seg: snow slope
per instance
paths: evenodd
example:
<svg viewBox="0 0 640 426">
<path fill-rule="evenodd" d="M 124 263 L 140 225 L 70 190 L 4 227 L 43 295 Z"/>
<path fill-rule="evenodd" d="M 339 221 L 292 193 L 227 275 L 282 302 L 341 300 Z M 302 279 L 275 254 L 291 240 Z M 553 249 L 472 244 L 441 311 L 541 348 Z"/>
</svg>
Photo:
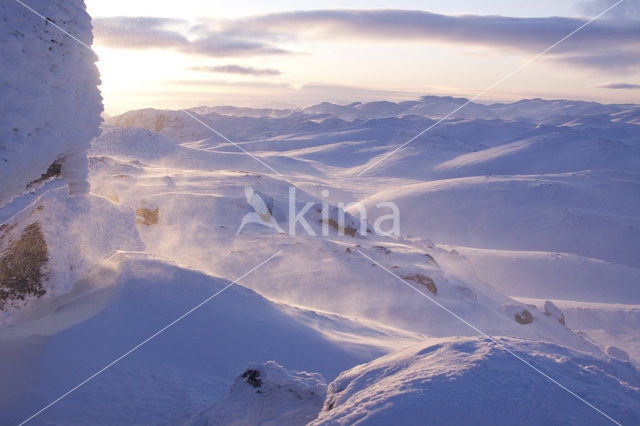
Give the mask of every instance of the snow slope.
<svg viewBox="0 0 640 426">
<path fill-rule="evenodd" d="M 319 372 L 329 380 L 351 365 L 373 358 L 389 350 L 376 342 L 376 338 L 416 342 L 416 335 L 380 326 L 372 328 L 352 320 L 335 325 L 333 317 L 276 304 L 236 284 L 121 362 L 47 412 L 46 421 L 110 424 L 124 422 L 131 424 L 173 424 L 184 421 L 210 400 L 222 397 L 237 373 L 242 371 L 250 362 L 276 359 L 292 368 Z M 41 299 L 32 304 L 1 331 L 2 375 L 11 379 L 3 381 L 0 412 L 2 424 L 19 422 L 207 298 L 226 287 L 230 282 L 161 261 L 142 253 L 122 252 L 112 256 L 75 286 L 73 292 L 53 299 Z M 370 340 L 349 339 L 344 333 L 332 340 L 310 324 L 319 323 L 325 329 L 346 329 L 355 335 L 372 335 Z"/>
<path fill-rule="evenodd" d="M 53 26 L 53 22 L 90 46 L 92 42 L 91 20 L 85 9 L 84 0 L 34 0 L 28 4 L 50 20 L 44 20 L 15 1 L 3 2 L 0 8 L 4 21 L 0 29 L 0 53 L 3 59 L 0 65 L 0 86 L 2 90 L 2 113 L 0 117 L 0 156 L 2 163 L 0 170 L 0 206 L 26 191 L 28 185 L 46 174 L 53 163 L 58 162 L 63 177 L 69 184 L 69 193 L 80 194 L 88 193 L 86 151 L 92 138 L 98 135 L 102 109 L 101 97 L 97 88 L 99 77 L 95 62 L 97 58 L 93 52 Z"/>
<path fill-rule="evenodd" d="M 516 419 L 525 424 L 611 424 L 611 421 L 530 368 L 523 368 L 522 362 L 492 342 L 473 338 L 441 340 L 423 343 L 354 368 L 343 373 L 329 385 L 328 394 L 323 410 L 311 425 L 361 424 L 395 424 L 418 425 L 426 422 L 445 425 L 466 424 L 502 424 L 508 419 Z M 638 403 L 640 376 L 630 365 L 618 361 L 573 351 L 546 343 L 501 338 L 500 342 L 530 362 L 622 424 L 634 424 L 640 415 Z M 607 392 L 602 392 L 602 386 L 607 386 Z"/>
<path fill-rule="evenodd" d="M 640 181 L 637 173 L 625 171 L 582 171 L 559 174 L 487 175 L 418 182 L 384 189 L 361 200 L 366 207 L 382 201 L 393 200 L 404 213 L 404 231 L 413 235 L 425 234 L 436 241 L 477 248 L 557 252 L 572 253 L 637 268 L 640 251 L 640 205 L 637 194 L 640 194 Z"/>
<path fill-rule="evenodd" d="M 552 252 L 478 249 L 455 246 L 455 249 L 467 258 L 480 278 L 492 284 L 497 290 L 519 297 L 533 297 L 541 292 L 553 299 L 574 299 L 586 301 L 597 301 L 609 303 L 640 304 L 640 293 L 637 286 L 640 281 L 640 269 L 568 253 Z M 581 282 L 580 287 L 574 286 L 575 282 Z"/>
</svg>

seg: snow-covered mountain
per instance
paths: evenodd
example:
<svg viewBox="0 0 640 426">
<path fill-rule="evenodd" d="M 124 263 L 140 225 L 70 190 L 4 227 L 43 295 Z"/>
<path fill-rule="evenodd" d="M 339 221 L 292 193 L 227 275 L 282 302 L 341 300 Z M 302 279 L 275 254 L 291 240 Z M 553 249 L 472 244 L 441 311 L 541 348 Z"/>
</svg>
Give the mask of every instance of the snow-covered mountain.
<svg viewBox="0 0 640 426">
<path fill-rule="evenodd" d="M 336 130 L 344 128 L 358 128 L 365 122 L 392 118 L 406 119 L 405 124 L 421 119 L 417 125 L 422 131 L 431 121 L 447 117 L 445 124 L 461 124 L 469 120 L 479 122 L 486 120 L 487 124 L 508 122 L 516 125 L 552 126 L 532 134 L 547 133 L 557 126 L 562 130 L 568 127 L 586 127 L 592 130 L 601 126 L 608 127 L 611 123 L 628 124 L 637 124 L 640 108 L 637 104 L 614 104 L 608 105 L 591 102 L 559 100 L 527 99 L 512 103 L 480 104 L 464 98 L 425 96 L 416 101 L 391 102 L 383 101 L 339 105 L 326 102 L 305 108 L 293 109 L 268 109 L 242 108 L 227 106 L 193 108 L 187 111 L 232 139 L 250 139 L 294 133 L 298 131 Z M 200 134 L 203 138 L 212 137 L 212 131 L 183 112 L 176 111 L 146 109 L 129 112 L 109 118 L 107 123 L 119 126 L 141 127 L 171 135 L 182 141 L 194 140 Z M 503 132 L 512 137 L 517 136 L 510 132 Z"/>
<path fill-rule="evenodd" d="M 464 103 L 464 99 L 427 96 L 415 101 L 317 105 L 297 111 L 204 106 L 187 111 L 140 110 L 109 118 L 89 150 L 91 194 L 68 203 L 62 183 L 53 179 L 0 209 L 0 253 L 23 253 L 35 241 L 49 249 L 36 268 L 41 290 L 5 306 L 0 313 L 0 353 L 3 357 L 0 424 L 25 420 L 87 378 L 91 379 L 32 419 L 35 423 L 170 424 L 422 424 L 428 419 L 438 424 L 515 422 L 558 423 L 631 423 L 640 417 L 640 343 L 636 337 L 640 316 L 640 145 L 636 106 L 537 100 L 491 105 L 471 104 L 392 155 L 387 154 Z M 373 229 L 389 212 L 388 201 L 399 207 L 399 235 L 382 235 Z M 366 208 L 366 221 L 357 205 L 350 206 L 342 224 L 336 205 L 358 201 Z M 303 211 L 306 225 L 289 226 L 292 217 Z"/>
</svg>

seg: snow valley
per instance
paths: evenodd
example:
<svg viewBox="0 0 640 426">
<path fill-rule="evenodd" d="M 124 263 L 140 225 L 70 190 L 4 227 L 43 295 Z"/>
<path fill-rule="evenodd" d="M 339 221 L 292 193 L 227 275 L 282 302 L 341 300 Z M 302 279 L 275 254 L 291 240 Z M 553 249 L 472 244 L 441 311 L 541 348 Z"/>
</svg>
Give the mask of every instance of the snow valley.
<svg viewBox="0 0 640 426">
<path fill-rule="evenodd" d="M 507 423 L 634 424 L 640 417 L 640 261 L 640 106 L 532 99 L 509 104 L 471 104 L 401 150 L 387 154 L 461 104 L 465 99 L 427 96 L 415 101 L 317 105 L 293 110 L 205 107 L 182 111 L 139 110 L 108 118 L 89 149 L 90 194 L 68 201 L 63 182 L 48 178 L 1 208 L 3 260 L 27 243 L 45 245 L 41 294 L 5 300 L 0 318 L 1 423 L 19 423 L 47 407 L 30 421 L 36 424 L 416 424 Z M 391 208 L 375 208 L 382 203 L 394 204 L 398 217 L 389 218 Z"/>
</svg>

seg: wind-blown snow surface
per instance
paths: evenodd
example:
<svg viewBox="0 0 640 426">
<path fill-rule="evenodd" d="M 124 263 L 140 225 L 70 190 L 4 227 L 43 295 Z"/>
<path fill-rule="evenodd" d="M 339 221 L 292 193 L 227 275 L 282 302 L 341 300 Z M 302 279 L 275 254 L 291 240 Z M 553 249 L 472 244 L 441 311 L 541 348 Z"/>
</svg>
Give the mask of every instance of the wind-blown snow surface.
<svg viewBox="0 0 640 426">
<path fill-rule="evenodd" d="M 98 71 L 94 62 L 98 59 L 92 51 L 52 25 L 60 26 L 87 45 L 92 43 L 91 19 L 86 12 L 83 0 L 32 0 L 27 3 L 44 16 L 45 20 L 15 1 L 3 1 L 0 5 L 0 15 L 4 18 L 0 30 L 0 87 L 2 91 L 2 103 L 0 117 L 0 206 L 26 191 L 28 184 L 39 179 L 56 160 L 61 165 L 63 178 L 69 183 L 69 191 L 74 194 L 88 193 L 86 152 L 92 138 L 98 135 L 102 109 L 101 97 L 97 88 L 99 82 Z"/>
<path fill-rule="evenodd" d="M 240 276 L 241 280 L 35 418 L 35 423 L 219 424 L 264 422 L 346 424 L 359 419 L 371 424 L 473 421 L 477 423 L 605 423 L 608 419 L 485 338 L 478 339 L 480 329 L 616 420 L 629 423 L 640 417 L 637 325 L 640 300 L 640 168 L 637 106 L 561 101 L 525 100 L 514 104 L 472 105 L 377 165 L 384 155 L 462 103 L 462 99 L 426 97 L 414 102 L 339 105 L 323 104 L 301 110 L 256 110 L 228 107 L 196 108 L 189 112 L 254 154 L 280 174 L 275 173 L 181 111 L 133 111 L 111 119 L 89 150 L 92 194 L 82 199 L 91 213 L 66 222 L 57 220 L 68 208 L 56 201 L 63 190 L 55 180 L 0 209 L 2 223 L 17 224 L 13 232 L 35 220 L 52 224 L 44 233 L 53 250 L 65 254 L 54 259 L 46 294 L 20 310 L 1 313 L 0 346 L 2 357 L 1 422 L 20 422 Z M 338 235 L 336 207 L 328 207 L 334 226 L 322 223 L 322 204 L 359 201 L 367 207 L 369 228 L 390 210 L 378 204 L 390 200 L 400 206 L 400 237 L 379 236 L 372 232 Z M 247 186 L 261 198 L 284 233 L 252 223 L 237 231 L 246 213 L 254 213 L 245 196 Z M 312 236 L 298 223 L 292 236 L 288 225 L 291 191 L 295 191 L 295 213 L 314 202 L 305 215 Z M 54 230 L 75 224 L 78 230 L 65 245 Z M 359 226 L 358 207 L 351 207 L 344 228 Z M 71 266 L 75 273 L 61 274 L 61 265 Z M 251 273 L 244 275 L 278 252 L 276 256 Z"/>
<path fill-rule="evenodd" d="M 611 424 L 611 421 L 559 387 L 550 385 L 548 379 L 529 367 L 523 370 L 523 363 L 491 341 L 467 338 L 423 343 L 354 368 L 341 374 L 330 386 L 323 410 L 313 425 L 346 424 L 402 424 L 406 425 L 437 424 L 503 424 L 514 418 L 524 424 Z M 590 403 L 617 414 L 617 421 L 627 424 L 634 424 L 638 418 L 637 399 L 639 395 L 640 375 L 629 364 L 572 351 L 565 348 L 540 342 L 531 342 L 506 339 L 505 343 L 530 362 L 586 399 Z M 602 388 L 612 384 L 613 392 L 603 392 Z"/>
</svg>

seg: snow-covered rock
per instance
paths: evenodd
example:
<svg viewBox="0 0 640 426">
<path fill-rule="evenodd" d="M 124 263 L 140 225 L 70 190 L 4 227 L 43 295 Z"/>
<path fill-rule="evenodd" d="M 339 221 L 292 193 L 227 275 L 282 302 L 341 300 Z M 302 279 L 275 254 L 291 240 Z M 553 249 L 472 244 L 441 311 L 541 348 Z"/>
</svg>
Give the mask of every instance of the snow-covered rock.
<svg viewBox="0 0 640 426">
<path fill-rule="evenodd" d="M 262 364 L 253 363 L 249 364 L 243 373 L 237 377 L 228 395 L 196 415 L 185 425 L 192 426 L 238 425 L 250 426 L 271 424 L 276 425 L 305 425 L 315 419 L 322 407 L 326 394 L 326 383 L 320 374 L 295 371 L 288 371 L 274 361 L 269 361 Z"/>
<path fill-rule="evenodd" d="M 37 239 L 23 240 L 30 246 L 19 255 L 25 260 L 21 269 L 14 271 L 15 278 L 11 281 L 5 281 L 4 276 L 0 285 L 0 290 L 13 290 L 14 296 L 7 298 L 0 313 L 0 322 L 7 321 L 18 313 L 15 308 L 20 308 L 35 296 L 47 299 L 59 296 L 67 292 L 95 265 L 101 262 L 118 250 L 142 250 L 144 245 L 139 238 L 135 223 L 135 215 L 133 211 L 96 196 L 85 196 L 69 198 L 64 187 L 47 190 L 29 205 L 5 222 L 0 230 L 0 254 L 3 262 L 5 257 L 16 251 L 16 241 L 20 241 L 22 236 L 37 232 Z M 21 293 L 20 289 L 26 282 L 30 282 L 34 289 L 39 289 L 36 295 L 26 291 L 24 298 L 18 297 Z M 34 248 L 40 251 L 44 254 L 40 257 L 34 257 Z M 41 274 L 29 275 L 28 269 L 38 270 Z M 16 262 L 14 256 L 10 265 Z"/>
<path fill-rule="evenodd" d="M 0 206 L 26 191 L 28 185 L 47 174 L 48 169 L 55 161 L 61 167 L 60 174 L 68 182 L 70 194 L 83 194 L 88 192 L 86 151 L 92 138 L 98 135 L 102 109 L 101 97 L 97 88 L 99 77 L 95 62 L 97 58 L 93 52 L 53 25 L 57 25 L 88 46 L 92 43 L 91 19 L 86 12 L 83 0 L 34 0 L 29 2 L 29 6 L 44 16 L 46 21 L 14 0 L 0 3 L 0 14 L 3 18 L 0 28 L 0 89 L 2 93 L 2 104 L 0 108 Z"/>
<path fill-rule="evenodd" d="M 546 301 L 544 305 L 544 312 L 546 315 L 556 319 L 560 323 L 563 325 L 567 324 L 566 323 L 565 317 L 562 311 L 551 301 Z"/>
</svg>

